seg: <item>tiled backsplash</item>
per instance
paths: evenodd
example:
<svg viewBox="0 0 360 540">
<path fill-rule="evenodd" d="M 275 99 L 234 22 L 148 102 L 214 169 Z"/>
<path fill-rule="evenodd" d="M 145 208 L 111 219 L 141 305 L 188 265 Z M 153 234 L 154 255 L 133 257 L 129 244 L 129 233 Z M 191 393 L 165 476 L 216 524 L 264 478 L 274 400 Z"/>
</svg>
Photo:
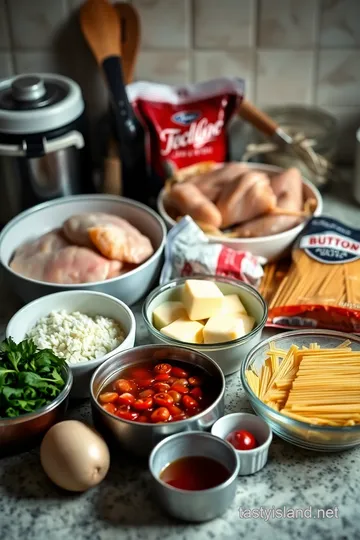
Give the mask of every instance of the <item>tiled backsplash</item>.
<svg viewBox="0 0 360 540">
<path fill-rule="evenodd" d="M 139 10 L 142 26 L 142 39 L 141 52 L 137 62 L 136 78 L 172 83 L 196 81 L 222 76 L 234 75 L 246 78 L 247 96 L 260 106 L 289 103 L 316 104 L 326 109 L 338 118 L 341 128 L 341 155 L 344 161 L 353 157 L 355 129 L 360 126 L 360 0 L 131 0 Z M 0 0 L 0 78 L 16 73 L 35 71 L 59 72 L 71 76 L 81 84 L 93 117 L 97 117 L 106 105 L 106 91 L 96 65 L 81 35 L 77 19 L 77 11 L 82 0 Z"/>
</svg>

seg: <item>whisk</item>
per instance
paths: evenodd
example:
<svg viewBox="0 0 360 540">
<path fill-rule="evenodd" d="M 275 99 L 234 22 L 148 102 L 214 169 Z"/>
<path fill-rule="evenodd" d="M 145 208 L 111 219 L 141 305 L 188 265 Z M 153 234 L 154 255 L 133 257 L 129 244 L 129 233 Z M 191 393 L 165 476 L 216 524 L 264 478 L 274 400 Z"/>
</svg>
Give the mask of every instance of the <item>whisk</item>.
<svg viewBox="0 0 360 540">
<path fill-rule="evenodd" d="M 274 142 L 261 145 L 249 145 L 246 152 L 243 157 L 245 161 L 257 154 L 271 152 L 279 149 L 279 147 L 300 159 L 304 165 L 316 178 L 319 184 L 324 184 L 333 167 L 330 161 L 316 152 L 313 148 L 316 141 L 306 138 L 303 134 L 299 133 L 292 137 L 287 133 L 271 118 L 248 101 L 244 100 L 240 106 L 238 113 L 243 119 L 251 124 L 261 132 L 270 138 Z"/>
</svg>

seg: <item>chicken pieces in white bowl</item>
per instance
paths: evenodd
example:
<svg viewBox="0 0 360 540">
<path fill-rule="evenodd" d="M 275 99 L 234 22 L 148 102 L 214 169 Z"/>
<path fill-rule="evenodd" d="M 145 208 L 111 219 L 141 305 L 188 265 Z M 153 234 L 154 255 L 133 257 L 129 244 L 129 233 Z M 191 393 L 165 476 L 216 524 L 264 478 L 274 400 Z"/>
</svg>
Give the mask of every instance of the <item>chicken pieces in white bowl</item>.
<svg viewBox="0 0 360 540">
<path fill-rule="evenodd" d="M 69 289 L 81 289 L 94 290 L 110 294 L 131 305 L 143 297 L 155 281 L 160 271 L 166 236 L 166 227 L 157 214 L 147 207 L 124 198 L 106 195 L 87 195 L 62 198 L 39 205 L 17 216 L 4 228 L 0 236 L 0 260 L 14 289 L 26 302 L 47 294 Z"/>
<path fill-rule="evenodd" d="M 253 163 L 235 163 L 222 165 L 212 165 L 206 172 L 196 173 L 196 168 L 192 170 L 192 174 L 182 174 L 182 169 L 169 181 L 158 197 L 158 210 L 169 228 L 173 227 L 178 219 L 185 214 L 190 215 L 208 236 L 211 242 L 218 242 L 240 251 L 249 251 L 253 254 L 264 257 L 268 260 L 280 258 L 291 245 L 310 217 L 320 215 L 322 211 L 322 199 L 318 189 L 302 177 L 297 169 L 285 170 L 275 166 Z"/>
</svg>

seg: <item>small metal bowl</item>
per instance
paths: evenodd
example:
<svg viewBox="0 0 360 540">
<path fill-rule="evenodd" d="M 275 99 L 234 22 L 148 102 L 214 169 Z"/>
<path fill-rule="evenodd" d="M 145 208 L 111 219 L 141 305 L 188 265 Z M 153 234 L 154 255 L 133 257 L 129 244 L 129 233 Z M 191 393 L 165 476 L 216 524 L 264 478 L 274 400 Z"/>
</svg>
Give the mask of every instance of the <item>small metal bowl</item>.
<svg viewBox="0 0 360 540">
<path fill-rule="evenodd" d="M 222 515 L 231 504 L 236 494 L 237 480 L 240 465 L 234 448 L 227 442 L 208 433 L 193 432 L 191 433 L 180 433 L 167 438 L 156 446 L 151 453 L 149 461 L 149 467 L 152 477 L 153 488 L 159 502 L 166 512 L 179 519 L 192 522 L 201 522 L 210 520 Z M 168 464 L 181 458 L 191 456 L 202 456 L 214 459 L 223 465 L 229 470 L 230 476 L 226 481 L 210 489 L 191 491 L 176 488 L 167 484 L 160 479 L 161 472 Z"/>
<path fill-rule="evenodd" d="M 69 367 L 65 364 L 61 373 L 66 381 L 65 386 L 59 395 L 49 404 L 32 413 L 27 413 L 15 418 L 0 418 L 0 457 L 14 453 L 25 451 L 33 447 L 38 443 L 51 426 L 60 421 L 64 418 L 68 403 L 69 396 L 73 381 L 73 376 Z"/>
<path fill-rule="evenodd" d="M 115 354 L 98 368 L 91 379 L 90 387 L 92 415 L 95 427 L 101 432 L 108 441 L 118 443 L 123 449 L 139 456 L 148 456 L 155 445 L 168 436 L 185 431 L 203 431 L 210 430 L 212 425 L 224 414 L 225 379 L 221 370 L 214 361 L 205 355 L 186 348 L 163 345 L 147 345 L 138 347 Z M 193 417 L 176 422 L 155 424 L 145 423 L 140 423 L 120 418 L 106 411 L 99 403 L 97 399 L 104 386 L 116 379 L 122 371 L 130 366 L 150 361 L 157 363 L 165 359 L 176 361 L 202 368 L 213 378 L 216 385 L 217 396 L 214 402 L 206 409 Z"/>
</svg>

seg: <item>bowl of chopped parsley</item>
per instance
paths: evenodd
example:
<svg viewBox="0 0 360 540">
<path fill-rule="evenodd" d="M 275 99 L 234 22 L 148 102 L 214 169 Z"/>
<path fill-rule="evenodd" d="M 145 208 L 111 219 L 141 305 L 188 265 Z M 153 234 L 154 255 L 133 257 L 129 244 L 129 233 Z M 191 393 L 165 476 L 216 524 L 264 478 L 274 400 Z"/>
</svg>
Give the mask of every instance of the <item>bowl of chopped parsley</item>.
<svg viewBox="0 0 360 540">
<path fill-rule="evenodd" d="M 0 343 L 0 456 L 21 450 L 22 451 L 35 445 L 52 425 L 63 419 L 66 411 L 70 392 L 73 380 L 72 373 L 66 362 L 54 354 L 52 350 L 46 349 L 39 350 L 33 341 L 28 339 L 16 344 L 10 337 Z"/>
</svg>

